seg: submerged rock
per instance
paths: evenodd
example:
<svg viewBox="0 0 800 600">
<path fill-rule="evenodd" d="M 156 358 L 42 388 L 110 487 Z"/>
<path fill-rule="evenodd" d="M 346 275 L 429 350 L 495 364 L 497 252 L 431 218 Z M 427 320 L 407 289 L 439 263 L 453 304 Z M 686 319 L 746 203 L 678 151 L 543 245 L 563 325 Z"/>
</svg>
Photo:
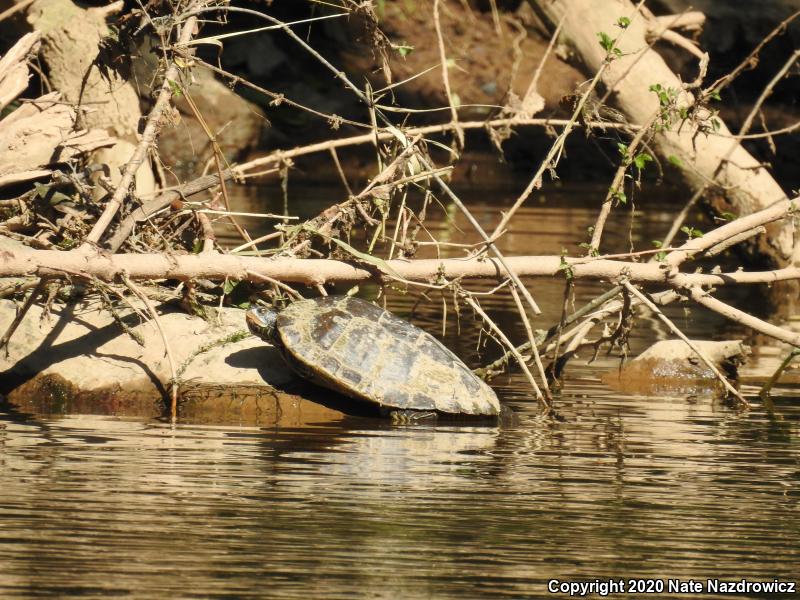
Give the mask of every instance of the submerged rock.
<svg viewBox="0 0 800 600">
<path fill-rule="evenodd" d="M 714 373 L 683 340 L 668 340 L 656 342 L 636 358 L 628 362 L 620 369 L 606 373 L 603 378 L 604 383 L 618 391 L 647 395 L 691 395 L 714 392 L 720 384 Z M 737 378 L 739 368 L 745 361 L 750 349 L 738 340 L 718 342 L 692 340 L 727 378 Z"/>
</svg>

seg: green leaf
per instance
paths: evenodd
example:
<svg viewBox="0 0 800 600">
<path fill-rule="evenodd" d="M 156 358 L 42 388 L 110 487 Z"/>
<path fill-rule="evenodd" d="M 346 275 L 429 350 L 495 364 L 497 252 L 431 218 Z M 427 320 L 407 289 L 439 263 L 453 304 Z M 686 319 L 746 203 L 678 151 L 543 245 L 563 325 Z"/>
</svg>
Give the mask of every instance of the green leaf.
<svg viewBox="0 0 800 600">
<path fill-rule="evenodd" d="M 405 57 L 411 54 L 415 50 L 414 46 L 409 45 L 405 44 L 400 44 L 398 45 L 392 45 L 393 49 L 395 49 L 401 57 Z"/>
<path fill-rule="evenodd" d="M 234 281 L 230 279 L 225 279 L 223 286 L 223 293 L 226 295 L 230 295 L 235 289 L 239 283 L 238 281 Z"/>
<path fill-rule="evenodd" d="M 78 242 L 71 238 L 66 238 L 57 243 L 57 247 L 63 250 L 70 250 L 78 246 Z"/>
<path fill-rule="evenodd" d="M 729 212 L 722 212 L 719 218 L 729 221 L 735 220 L 735 219 L 739 217 L 733 213 Z"/>
<path fill-rule="evenodd" d="M 671 102 L 673 98 L 677 97 L 677 90 L 670 88 L 665 88 L 660 84 L 653 84 L 648 87 L 649 91 L 656 93 L 659 99 L 659 102 L 662 107 L 668 106 Z"/>
<path fill-rule="evenodd" d="M 183 95 L 180 86 L 174 80 L 168 79 L 167 82 L 171 90 L 173 98 L 179 98 Z"/>
<path fill-rule="evenodd" d="M 710 98 L 714 100 L 721 101 L 721 97 L 719 91 L 715 90 L 708 94 Z"/>
<path fill-rule="evenodd" d="M 614 47 L 615 39 L 611 38 L 607 33 L 603 32 L 598 32 L 597 35 L 599 39 L 600 46 L 607 52 L 611 52 L 613 47 Z"/>
<path fill-rule="evenodd" d="M 680 230 L 687 235 L 690 239 L 703 237 L 703 233 L 701 230 L 687 226 L 683 226 Z"/>
<path fill-rule="evenodd" d="M 669 162 L 676 166 L 676 167 L 680 167 L 682 166 L 682 162 L 681 161 L 677 156 L 673 155 L 669 155 L 668 158 Z"/>
<path fill-rule="evenodd" d="M 659 240 L 652 240 L 652 243 L 655 248 L 659 248 L 663 247 L 663 242 Z"/>
<path fill-rule="evenodd" d="M 647 153 L 643 152 L 637 155 L 634 159 L 634 163 L 637 169 L 641 171 L 645 168 L 647 162 L 653 161 L 653 157 Z"/>
<path fill-rule="evenodd" d="M 46 197 L 50 189 L 50 187 L 34 181 L 34 187 L 36 191 L 36 195 L 43 199 Z"/>
<path fill-rule="evenodd" d="M 618 203 L 623 204 L 623 205 L 627 203 L 627 197 L 623 190 L 618 190 L 614 192 L 613 191 L 612 198 L 614 198 Z"/>
<path fill-rule="evenodd" d="M 574 277 L 574 270 L 572 266 L 566 260 L 565 253 L 566 251 L 562 249 L 562 254 L 558 271 L 564 273 L 566 280 L 571 281 Z"/>
<path fill-rule="evenodd" d="M 618 141 L 617 146 L 619 152 L 622 157 L 627 157 L 628 155 L 628 145 L 625 144 Z"/>
<path fill-rule="evenodd" d="M 620 28 L 625 29 L 629 26 L 631 22 L 630 18 L 626 17 L 620 17 L 617 22 L 617 24 Z"/>
</svg>

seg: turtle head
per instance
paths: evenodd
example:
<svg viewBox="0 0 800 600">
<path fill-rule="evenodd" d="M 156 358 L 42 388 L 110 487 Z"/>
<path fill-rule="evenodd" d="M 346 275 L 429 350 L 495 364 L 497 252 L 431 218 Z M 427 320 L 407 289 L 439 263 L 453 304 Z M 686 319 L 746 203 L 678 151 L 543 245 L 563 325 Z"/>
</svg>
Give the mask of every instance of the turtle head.
<svg viewBox="0 0 800 600">
<path fill-rule="evenodd" d="M 257 306 L 249 309 L 246 314 L 246 322 L 251 333 L 275 345 L 279 345 L 280 343 L 276 325 L 278 313 L 274 310 L 266 307 Z"/>
</svg>

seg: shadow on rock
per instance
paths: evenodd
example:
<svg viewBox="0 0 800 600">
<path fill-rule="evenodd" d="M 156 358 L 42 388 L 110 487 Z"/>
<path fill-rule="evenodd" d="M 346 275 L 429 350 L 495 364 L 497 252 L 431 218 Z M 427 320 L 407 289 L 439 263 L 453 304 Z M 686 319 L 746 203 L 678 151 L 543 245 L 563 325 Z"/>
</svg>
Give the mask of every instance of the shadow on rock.
<svg viewBox="0 0 800 600">
<path fill-rule="evenodd" d="M 273 347 L 266 346 L 244 349 L 230 354 L 225 360 L 229 365 L 238 369 L 256 369 L 261 377 L 278 391 L 289 395 L 298 396 L 315 403 L 350 416 L 369 417 L 380 417 L 379 407 L 366 402 L 360 401 L 316 385 L 296 376 L 287 381 L 286 373 L 292 371 L 283 359 L 280 351 Z"/>
</svg>

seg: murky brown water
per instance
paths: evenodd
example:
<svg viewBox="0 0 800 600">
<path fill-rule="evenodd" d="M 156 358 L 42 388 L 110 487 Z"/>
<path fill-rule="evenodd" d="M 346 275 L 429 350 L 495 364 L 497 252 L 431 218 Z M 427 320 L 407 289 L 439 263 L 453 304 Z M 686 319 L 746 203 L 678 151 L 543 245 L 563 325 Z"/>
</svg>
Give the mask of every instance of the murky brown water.
<svg viewBox="0 0 800 600">
<path fill-rule="evenodd" d="M 578 385 L 561 401 L 566 423 L 544 422 L 530 405 L 519 404 L 519 423 L 502 428 L 454 426 L 392 428 L 379 423 L 353 420 L 299 429 L 178 427 L 92 416 L 39 417 L 0 410 L 0 597 L 111 597 L 425 598 L 544 597 L 547 579 L 588 579 L 613 577 L 797 579 L 800 560 L 800 407 L 780 406 L 776 420 L 757 410 L 741 416 L 708 400 L 614 399 L 590 385 Z"/>
<path fill-rule="evenodd" d="M 332 416 L 306 419 L 307 426 L 223 426 L 177 425 L 98 416 L 30 414 L 8 405 L 0 408 L 0 597 L 273 598 L 538 598 L 547 596 L 547 581 L 620 578 L 797 580 L 800 555 L 800 407 L 796 390 L 780 389 L 774 414 L 757 404 L 749 413 L 738 413 L 710 398 L 648 398 L 614 395 L 598 382 L 600 370 L 617 364 L 607 357 L 593 367 L 573 365 L 559 404 L 564 422 L 542 419 L 521 376 L 500 377 L 493 383 L 502 399 L 519 411 L 517 420 L 497 427 L 459 425 L 396 427 L 374 420 Z M 524 210 L 504 243 L 507 253 L 551 253 L 583 241 L 594 212 L 555 190 L 543 206 Z M 675 307 L 671 314 L 696 337 L 724 337 L 738 332 L 716 318 Z M 473 366 L 493 355 L 491 346 L 478 355 L 476 329 L 468 320 L 459 335 L 451 317 L 445 340 Z M 646 240 L 659 238 L 672 219 L 670 211 L 643 210 L 633 237 Z M 547 313 L 537 326 L 548 326 L 558 314 L 563 284 L 537 282 L 532 289 Z M 525 339 L 506 294 L 485 303 L 516 340 Z M 635 351 L 666 334 L 657 322 L 643 319 L 632 341 Z M 438 303 L 422 304 L 413 321 L 435 332 L 440 330 Z M 393 293 L 390 306 L 406 315 L 416 298 Z M 307 214 L 326 199 L 324 190 L 307 188 Z M 475 213 L 489 225 L 497 211 L 474 201 Z M 602 289 L 593 283 L 581 287 L 577 303 Z M 432 222 L 439 233 L 464 223 L 455 215 L 453 224 Z M 614 244 L 625 248 L 628 236 L 622 229 Z"/>
</svg>

